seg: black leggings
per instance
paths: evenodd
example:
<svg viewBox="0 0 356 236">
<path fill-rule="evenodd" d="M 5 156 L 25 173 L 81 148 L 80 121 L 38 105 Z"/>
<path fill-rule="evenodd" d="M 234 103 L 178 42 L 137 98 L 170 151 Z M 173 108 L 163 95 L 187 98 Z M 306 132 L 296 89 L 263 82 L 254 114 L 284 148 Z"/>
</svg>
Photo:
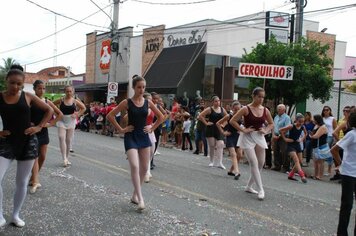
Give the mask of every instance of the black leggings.
<svg viewBox="0 0 356 236">
<path fill-rule="evenodd" d="M 193 148 L 191 140 L 190 135 L 189 133 L 183 133 L 182 146 L 182 150 L 183 150 L 187 149 L 185 147 L 185 142 L 187 138 L 188 141 L 190 146 L 190 150 L 194 149 Z"/>
<path fill-rule="evenodd" d="M 355 199 L 354 194 L 356 191 L 356 178 L 354 177 L 343 175 L 342 178 L 342 187 L 341 204 L 339 216 L 339 222 L 337 231 L 337 235 L 340 236 L 347 236 L 348 234 L 347 230 L 349 223 L 351 211 L 352 211 L 353 203 Z M 354 234 L 355 236 L 356 234 L 356 227 L 355 225 Z"/>
</svg>

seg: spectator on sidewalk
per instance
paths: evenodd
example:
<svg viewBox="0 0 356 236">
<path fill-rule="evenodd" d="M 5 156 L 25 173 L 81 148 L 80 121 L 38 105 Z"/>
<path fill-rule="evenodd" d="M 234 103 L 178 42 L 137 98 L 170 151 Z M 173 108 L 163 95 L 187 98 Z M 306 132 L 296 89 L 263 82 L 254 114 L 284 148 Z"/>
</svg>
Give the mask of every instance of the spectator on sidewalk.
<svg viewBox="0 0 356 236">
<path fill-rule="evenodd" d="M 305 151 L 306 163 L 306 167 L 308 167 L 311 159 L 312 157 L 312 151 L 311 140 L 308 134 L 307 136 L 304 145 Z M 307 134 L 313 133 L 312 132 L 315 126 L 312 119 L 312 115 L 310 112 L 306 112 L 304 116 L 305 117 L 304 126 L 306 128 Z"/>
<path fill-rule="evenodd" d="M 321 115 L 323 118 L 324 123 L 328 130 L 327 141 L 329 148 L 331 148 L 334 142 L 333 135 L 333 133 L 337 126 L 337 122 L 335 118 L 333 116 L 331 108 L 328 106 L 324 106 Z M 333 162 L 333 158 L 329 158 L 325 161 L 328 163 L 328 171 L 326 175 L 327 176 L 331 175 L 331 171 Z"/>
<path fill-rule="evenodd" d="M 356 113 L 351 113 L 348 122 L 349 126 L 352 130 L 347 133 L 341 140 L 336 143 L 331 150 L 333 156 L 337 164 L 337 169 L 341 169 L 340 170 L 342 177 L 342 185 L 341 202 L 338 227 L 337 231 L 337 235 L 348 235 L 348 227 L 351 213 L 353 206 L 353 202 L 355 201 L 354 194 L 356 190 L 356 130 Z M 344 157 L 342 161 L 339 155 L 339 150 L 344 149 Z M 354 235 L 356 235 L 356 225 L 354 231 Z"/>
<path fill-rule="evenodd" d="M 182 142 L 182 151 L 185 151 L 186 149 L 185 144 L 187 140 L 189 144 L 189 148 L 192 152 L 193 148 L 190 136 L 191 121 L 190 116 L 184 116 L 183 129 L 184 130 Z"/>
<path fill-rule="evenodd" d="M 272 170 L 279 171 L 283 168 L 284 173 L 285 172 L 290 170 L 290 159 L 287 154 L 286 151 L 286 144 L 282 137 L 280 135 L 280 129 L 287 126 L 291 124 L 291 120 L 290 118 L 286 113 L 286 108 L 284 104 L 281 104 L 277 106 L 277 114 L 274 119 L 274 131 L 272 135 L 272 140 L 274 159 L 274 168 L 272 168 Z M 287 130 L 286 135 L 290 134 Z"/>
</svg>

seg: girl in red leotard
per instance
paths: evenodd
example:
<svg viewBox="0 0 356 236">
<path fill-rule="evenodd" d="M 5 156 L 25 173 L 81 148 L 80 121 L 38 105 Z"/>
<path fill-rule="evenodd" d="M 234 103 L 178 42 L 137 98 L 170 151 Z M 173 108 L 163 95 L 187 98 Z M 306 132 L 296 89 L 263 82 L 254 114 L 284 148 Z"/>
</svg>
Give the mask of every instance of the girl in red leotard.
<svg viewBox="0 0 356 236">
<path fill-rule="evenodd" d="M 238 146 L 243 149 L 249 162 L 250 166 L 251 175 L 245 190 L 246 192 L 251 193 L 258 194 L 258 199 L 263 200 L 265 196 L 260 173 L 263 168 L 265 161 L 265 151 L 268 147 L 264 136 L 273 129 L 273 120 L 269 111 L 262 105 L 264 100 L 265 94 L 264 89 L 258 87 L 253 90 L 252 97 L 254 101 L 238 111 L 231 119 L 229 123 L 238 130 L 240 131 L 240 136 L 238 142 Z M 244 129 L 237 122 L 244 116 Z M 253 183 L 257 183 L 258 191 L 254 190 L 252 187 Z M 264 125 L 267 120 L 268 124 L 266 128 Z"/>
</svg>

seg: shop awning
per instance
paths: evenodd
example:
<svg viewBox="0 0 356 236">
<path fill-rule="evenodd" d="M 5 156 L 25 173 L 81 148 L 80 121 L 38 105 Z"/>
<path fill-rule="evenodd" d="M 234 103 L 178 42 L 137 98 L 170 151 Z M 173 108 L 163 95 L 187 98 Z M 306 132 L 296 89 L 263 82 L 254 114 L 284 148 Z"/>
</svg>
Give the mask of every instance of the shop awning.
<svg viewBox="0 0 356 236">
<path fill-rule="evenodd" d="M 154 91 L 160 93 L 166 93 L 164 94 L 172 93 L 172 94 L 176 93 L 179 84 L 187 73 L 196 60 L 200 54 L 204 53 L 205 49 L 206 43 L 199 43 L 197 44 L 192 44 L 184 46 L 175 47 L 169 48 L 164 48 L 156 60 L 144 76 L 146 80 L 146 86 L 149 91 Z"/>
<path fill-rule="evenodd" d="M 108 83 L 93 83 L 89 84 L 83 84 L 74 86 L 76 92 L 96 91 L 107 91 L 108 85 Z M 122 82 L 117 84 L 119 84 L 119 90 L 126 90 L 127 88 L 128 82 Z"/>
</svg>

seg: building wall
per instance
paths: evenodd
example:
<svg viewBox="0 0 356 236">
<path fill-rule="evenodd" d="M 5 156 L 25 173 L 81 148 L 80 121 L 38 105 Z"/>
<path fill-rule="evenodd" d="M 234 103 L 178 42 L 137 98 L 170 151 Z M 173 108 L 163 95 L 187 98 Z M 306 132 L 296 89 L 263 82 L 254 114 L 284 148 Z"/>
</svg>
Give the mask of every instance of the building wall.
<svg viewBox="0 0 356 236">
<path fill-rule="evenodd" d="M 94 83 L 95 81 L 95 71 L 96 51 L 96 42 L 95 44 L 96 38 L 96 32 L 91 33 L 87 34 L 87 38 L 86 55 L 86 83 Z"/>
<path fill-rule="evenodd" d="M 164 45 L 163 40 L 164 42 L 164 35 L 165 25 L 158 25 L 160 26 L 153 27 L 146 29 L 144 29 L 143 33 L 141 50 L 142 52 L 142 69 L 140 74 L 145 75 L 145 74 L 153 64 L 160 54 L 163 49 Z"/>
<path fill-rule="evenodd" d="M 252 47 L 256 46 L 257 43 L 263 43 L 265 40 L 265 32 L 264 28 L 252 28 L 248 27 L 244 28 L 239 27 L 235 29 L 231 29 L 231 26 L 227 26 L 218 30 L 208 31 L 207 34 L 207 53 L 211 54 L 231 56 L 234 57 L 241 57 L 245 53 L 244 50 L 245 48 L 249 53 L 252 49 Z"/>
</svg>

